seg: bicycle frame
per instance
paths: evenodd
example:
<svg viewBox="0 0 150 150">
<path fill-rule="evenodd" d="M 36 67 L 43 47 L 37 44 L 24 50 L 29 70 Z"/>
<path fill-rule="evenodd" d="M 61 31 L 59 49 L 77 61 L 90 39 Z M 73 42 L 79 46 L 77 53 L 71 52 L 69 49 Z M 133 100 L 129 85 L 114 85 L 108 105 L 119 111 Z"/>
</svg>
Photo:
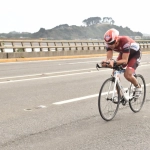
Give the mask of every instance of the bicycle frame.
<svg viewBox="0 0 150 150">
<path fill-rule="evenodd" d="M 121 76 L 119 75 L 125 72 L 125 68 L 124 70 L 121 65 L 120 67 L 118 66 L 120 68 L 115 69 L 114 67 L 115 71 L 114 69 L 114 73 L 112 77 L 112 79 L 113 77 L 115 82 L 114 86 L 113 91 L 110 91 L 111 84 L 108 90 L 109 91 L 107 97 L 109 94 L 110 93 L 112 93 L 112 98 L 110 99 L 114 100 L 115 96 L 116 85 L 117 86 L 119 87 L 119 91 L 121 91 L 121 93 L 120 93 L 122 97 L 121 96 L 121 100 L 124 99 L 126 103 L 127 101 L 128 103 L 128 101 L 133 99 L 134 97 L 133 93 L 131 92 L 132 88 L 131 90 L 132 85 L 131 81 L 130 83 L 129 81 L 130 85 L 129 87 L 131 87 L 126 89 L 126 91 L 121 84 L 119 76 Z M 98 68 L 102 68 L 103 67 L 98 65 L 100 64 L 97 64 L 96 66 L 97 70 Z M 135 76 L 135 73 L 134 74 Z M 132 93 L 129 93 L 130 92 Z"/>
<path fill-rule="evenodd" d="M 119 108 L 120 102 L 124 107 L 127 103 L 128 101 L 129 106 L 134 113 L 135 111 L 135 113 L 140 111 L 144 103 L 146 95 L 146 85 L 144 77 L 140 74 L 133 74 L 134 76 L 137 80 L 139 84 L 143 87 L 141 91 L 143 91 L 140 96 L 140 97 L 137 98 L 133 95 L 135 95 L 134 86 L 131 82 L 127 82 L 131 85 L 126 87 L 128 88 L 123 88 L 123 86 L 121 84 L 121 79 L 120 74 L 124 73 L 125 69 L 121 65 L 117 66 L 114 66 L 114 67 L 110 69 L 114 69 L 114 72 L 112 76 L 104 81 L 100 89 L 99 95 L 98 98 L 98 107 L 100 115 L 105 121 L 109 121 L 113 119 L 115 116 Z M 96 65 L 97 70 L 99 70 L 99 68 L 103 68 L 101 65 L 97 64 Z"/>
<path fill-rule="evenodd" d="M 121 86 L 120 77 L 119 79 L 120 74 L 124 73 L 125 70 L 120 70 L 122 71 L 115 70 L 114 73 L 113 77 L 115 82 L 114 85 L 112 96 L 112 100 L 113 99 L 115 95 L 116 85 L 118 85 L 119 89 L 121 92 L 121 96 L 123 96 L 123 98 L 124 98 L 126 102 L 133 98 L 133 95 L 129 95 L 129 89 L 127 88 L 128 89 L 124 89 L 122 85 Z M 130 85 L 129 87 L 131 87 L 131 82 Z"/>
</svg>

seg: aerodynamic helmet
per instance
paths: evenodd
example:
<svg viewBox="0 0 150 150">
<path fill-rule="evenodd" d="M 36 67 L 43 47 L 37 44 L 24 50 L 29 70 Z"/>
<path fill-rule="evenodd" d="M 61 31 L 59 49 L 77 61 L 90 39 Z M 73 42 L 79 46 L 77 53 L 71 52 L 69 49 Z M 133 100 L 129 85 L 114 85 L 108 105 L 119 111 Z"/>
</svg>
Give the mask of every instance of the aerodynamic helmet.
<svg viewBox="0 0 150 150">
<path fill-rule="evenodd" d="M 115 43 L 119 35 L 119 31 L 113 28 L 111 29 L 109 29 L 104 35 L 104 39 L 106 43 L 110 45 Z"/>
</svg>

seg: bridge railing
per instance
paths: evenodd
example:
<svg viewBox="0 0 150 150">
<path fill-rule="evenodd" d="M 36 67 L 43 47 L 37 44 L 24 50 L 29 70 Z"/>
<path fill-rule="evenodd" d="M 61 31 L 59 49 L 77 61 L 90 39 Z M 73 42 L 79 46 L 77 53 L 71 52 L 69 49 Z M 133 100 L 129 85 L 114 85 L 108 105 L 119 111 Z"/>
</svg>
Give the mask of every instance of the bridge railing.
<svg viewBox="0 0 150 150">
<path fill-rule="evenodd" d="M 46 51 L 45 49 L 47 49 L 47 51 L 55 51 L 62 50 L 62 51 L 67 50 L 84 50 L 86 47 L 88 51 L 89 50 L 92 48 L 93 50 L 98 49 L 104 49 L 105 45 L 104 46 L 104 41 L 70 41 L 72 40 L 65 41 L 61 41 L 41 40 L 0 40 L 0 48 L 1 52 L 6 52 L 8 48 L 14 50 L 11 52 L 17 52 L 18 49 L 22 49 L 23 52 L 27 52 L 26 49 L 31 49 L 32 52 L 36 51 L 35 49 L 39 48 L 39 51 Z"/>
<path fill-rule="evenodd" d="M 79 55 L 84 54 L 105 53 L 104 48 L 105 50 L 105 44 L 103 40 L 99 41 L 101 40 L 0 40 L 0 58 L 4 57 L 8 58 L 13 57 L 37 57 L 51 56 L 51 55 L 55 56 L 60 55 L 74 55 L 78 54 Z M 150 40 L 135 40 L 140 44 L 140 48 L 144 50 L 150 50 Z M 40 52 L 41 55 L 40 55 L 35 52 Z M 33 53 L 28 53 L 27 55 L 27 52 L 31 52 Z"/>
<path fill-rule="evenodd" d="M 55 51 L 60 50 L 64 51 L 65 50 L 72 50 L 70 49 L 79 50 L 84 50 L 86 48 L 88 50 L 90 50 L 91 47 L 93 50 L 98 49 L 104 49 L 105 45 L 104 41 L 99 41 L 95 40 L 95 41 L 90 40 L 92 41 L 87 40 L 83 41 L 84 40 L 80 41 L 70 40 L 66 41 L 62 40 L 62 41 L 41 40 L 0 40 L 0 48 L 1 52 L 5 52 L 5 50 L 10 49 L 14 50 L 11 52 L 17 52 L 18 49 L 22 49 L 23 52 L 27 52 L 26 49 L 31 49 L 32 52 L 36 51 L 35 50 L 35 48 L 39 48 L 39 51 L 43 51 L 43 49 L 47 49 L 47 51 L 51 51 L 51 50 Z M 150 48 L 150 40 L 136 40 L 140 45 L 141 48 Z"/>
</svg>

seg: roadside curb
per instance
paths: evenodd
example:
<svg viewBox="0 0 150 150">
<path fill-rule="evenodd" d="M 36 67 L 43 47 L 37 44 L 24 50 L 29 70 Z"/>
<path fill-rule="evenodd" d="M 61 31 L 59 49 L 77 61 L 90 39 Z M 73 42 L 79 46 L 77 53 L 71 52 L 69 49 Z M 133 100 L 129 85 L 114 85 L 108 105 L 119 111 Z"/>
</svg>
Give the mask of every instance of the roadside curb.
<svg viewBox="0 0 150 150">
<path fill-rule="evenodd" d="M 92 54 L 90 55 L 81 55 L 67 56 L 58 56 L 54 57 L 56 56 L 50 57 L 39 57 L 25 58 L 12 58 L 4 59 L 0 59 L 0 62 L 14 62 L 27 61 L 31 61 L 46 60 L 52 60 L 65 59 L 80 58 L 86 58 L 95 57 L 99 57 L 106 56 L 106 54 Z"/>
<path fill-rule="evenodd" d="M 8 59 L 10 58 L 6 59 L 0 59 L 0 62 L 16 62 L 27 61 L 31 61 L 46 60 L 52 60 L 65 59 L 80 58 L 86 58 L 95 57 L 99 57 L 106 56 L 106 54 L 92 54 L 90 55 L 81 55 L 67 56 L 58 56 L 54 57 L 56 56 L 50 57 L 39 57 L 25 58 L 12 58 Z M 143 51 L 142 54 L 150 54 L 150 51 Z M 116 53 L 113 55 L 115 56 L 118 54 Z"/>
</svg>

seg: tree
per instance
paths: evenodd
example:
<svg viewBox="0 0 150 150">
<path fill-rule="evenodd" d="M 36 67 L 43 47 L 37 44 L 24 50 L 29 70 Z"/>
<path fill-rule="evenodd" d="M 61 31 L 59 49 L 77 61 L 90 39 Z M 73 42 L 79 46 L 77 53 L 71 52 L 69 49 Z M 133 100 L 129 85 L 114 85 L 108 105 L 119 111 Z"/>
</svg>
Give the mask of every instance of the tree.
<svg viewBox="0 0 150 150">
<path fill-rule="evenodd" d="M 99 17 L 91 17 L 82 21 L 85 25 L 90 26 L 92 25 L 101 23 L 101 18 Z"/>
<path fill-rule="evenodd" d="M 105 23 L 108 23 L 108 17 L 103 17 L 103 21 L 101 22 Z"/>
<path fill-rule="evenodd" d="M 111 20 L 110 24 L 114 24 L 116 22 L 113 20 Z"/>
<path fill-rule="evenodd" d="M 110 17 L 108 17 L 108 21 L 111 25 L 112 18 Z"/>
<path fill-rule="evenodd" d="M 83 20 L 83 23 L 88 26 L 90 25 L 90 23 L 88 19 L 84 19 L 86 20 Z"/>
<path fill-rule="evenodd" d="M 102 23 L 106 23 L 113 24 L 116 22 L 110 17 L 103 17 Z"/>
</svg>

